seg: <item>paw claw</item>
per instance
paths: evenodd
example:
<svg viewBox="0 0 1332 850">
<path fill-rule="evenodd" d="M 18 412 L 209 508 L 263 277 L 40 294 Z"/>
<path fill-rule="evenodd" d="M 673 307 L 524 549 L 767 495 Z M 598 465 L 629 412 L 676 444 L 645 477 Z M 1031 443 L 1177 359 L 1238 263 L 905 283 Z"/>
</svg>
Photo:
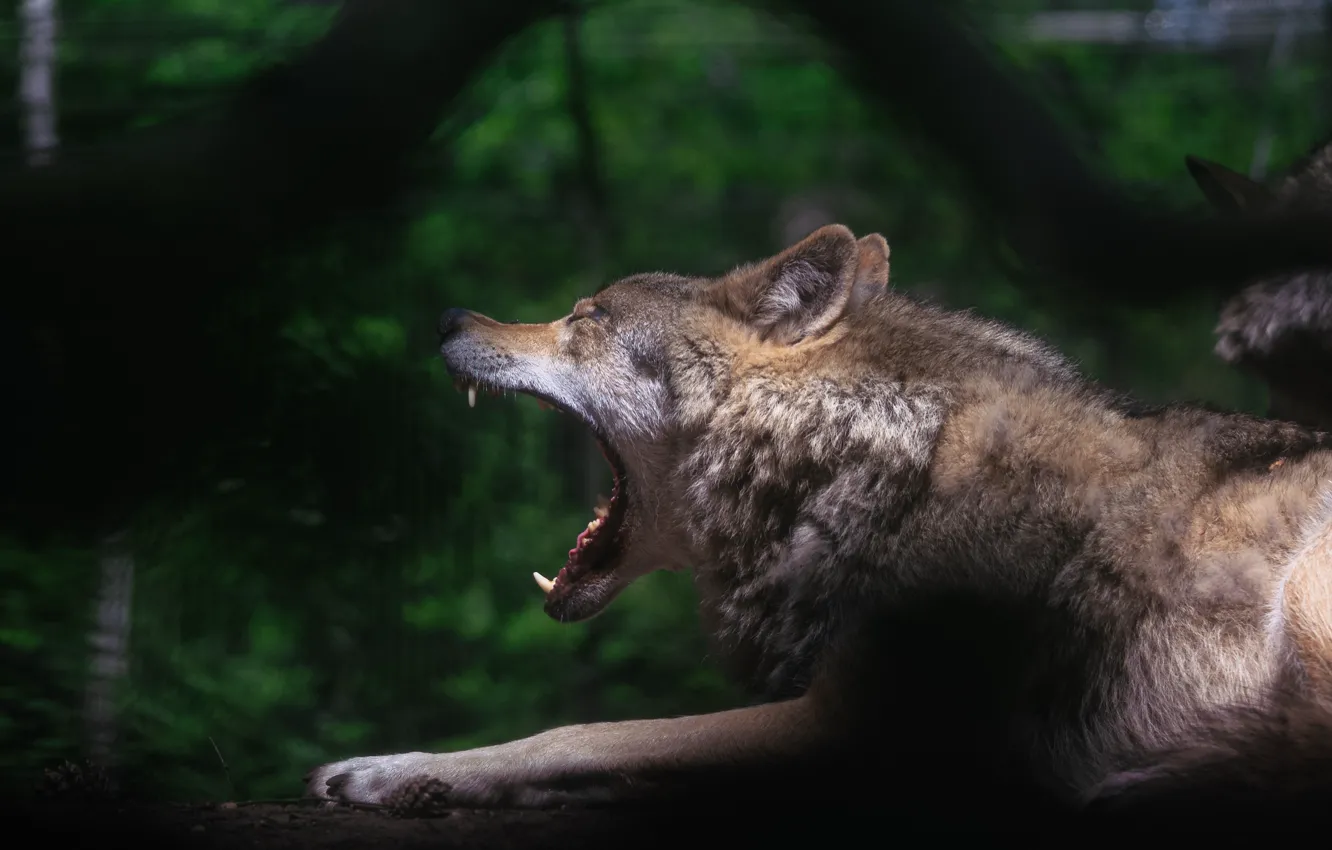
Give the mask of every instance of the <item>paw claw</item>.
<svg viewBox="0 0 1332 850">
<path fill-rule="evenodd" d="M 343 772 L 331 777 L 325 781 L 325 785 L 329 792 L 334 795 L 338 795 L 350 780 L 351 776 L 350 772 Z"/>
</svg>

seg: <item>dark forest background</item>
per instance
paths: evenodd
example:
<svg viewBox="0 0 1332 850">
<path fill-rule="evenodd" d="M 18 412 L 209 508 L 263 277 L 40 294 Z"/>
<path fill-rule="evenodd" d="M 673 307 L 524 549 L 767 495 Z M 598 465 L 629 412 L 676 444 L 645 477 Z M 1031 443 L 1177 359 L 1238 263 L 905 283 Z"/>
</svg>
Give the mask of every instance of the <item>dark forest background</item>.
<svg viewBox="0 0 1332 850">
<path fill-rule="evenodd" d="M 355 195 L 356 211 L 287 239 L 286 167 L 252 175 L 243 199 L 152 165 L 173 159 L 184 140 L 126 159 L 119 153 L 228 109 L 242 91 L 274 84 L 327 34 L 341 4 L 279 0 L 58 0 L 51 102 L 59 142 L 48 152 L 33 149 L 30 97 L 0 102 L 0 214 L 11 240 L 0 261 L 10 348 L 83 389 L 58 420 L 82 423 L 57 439 L 41 387 L 14 376 L 1 417 L 28 425 L 8 442 L 28 478 L 0 535 L 0 764 L 7 784 L 30 788 L 46 765 L 91 753 L 115 763 L 136 792 L 171 800 L 294 796 L 308 767 L 346 755 L 491 744 L 562 723 L 717 710 L 740 701 L 712 664 L 696 623 L 688 576 L 658 573 L 636 583 L 602 618 L 564 627 L 544 616 L 531 571 L 555 572 L 610 476 L 586 433 L 528 400 L 480 398 L 474 411 L 451 387 L 436 353 L 435 322 L 443 308 L 462 305 L 504 320 L 549 320 L 611 277 L 654 268 L 708 274 L 772 253 L 830 220 L 889 239 L 895 287 L 1010 321 L 1050 338 L 1095 377 L 1151 401 L 1191 400 L 1262 413 L 1265 389 L 1212 355 L 1215 304 L 1200 297 L 1153 308 L 1124 306 L 1069 286 L 1062 299 L 1038 299 L 993 228 L 977 216 L 946 167 L 840 74 L 822 42 L 788 20 L 736 2 L 605 0 L 543 20 L 505 43 L 438 118 L 385 192 L 372 192 L 343 164 L 319 178 L 328 206 Z M 1000 51 L 1029 75 L 1087 157 L 1149 204 L 1203 206 L 1182 158 L 1194 153 L 1261 177 L 1281 169 L 1324 135 L 1328 61 L 1319 3 L 1266 4 L 1261 26 L 1225 27 L 1226 14 L 1245 3 L 1029 2 L 970 3 Z M 0 92 L 16 92 L 36 61 L 24 1 L 0 8 Z M 385 85 L 357 124 L 370 158 L 420 92 Z M 60 315 L 74 290 L 51 289 L 52 268 L 97 294 L 77 331 L 25 319 Z M 310 132 L 282 163 L 320 162 L 342 139 Z M 246 230 L 217 224 L 263 191 Z M 149 404 L 144 418 L 120 421 L 124 393 Z M 139 347 L 119 360 L 98 334 Z M 248 247 L 271 232 L 284 237 L 255 258 Z M 35 465 L 82 455 L 53 474 Z M 157 198 L 156 218 L 143 212 L 141 193 Z M 86 255 L 124 245 L 114 262 Z M 27 178 L 48 168 L 61 184 Z"/>
</svg>

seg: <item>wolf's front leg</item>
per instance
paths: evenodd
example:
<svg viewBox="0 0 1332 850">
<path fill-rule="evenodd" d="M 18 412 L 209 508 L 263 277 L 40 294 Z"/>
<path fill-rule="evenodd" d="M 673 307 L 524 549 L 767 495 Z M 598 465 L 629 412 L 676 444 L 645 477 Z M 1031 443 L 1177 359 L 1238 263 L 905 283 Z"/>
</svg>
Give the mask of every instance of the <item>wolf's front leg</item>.
<svg viewBox="0 0 1332 850">
<path fill-rule="evenodd" d="M 315 797 L 352 802 L 409 806 L 425 792 L 435 804 L 466 807 L 546 807 L 569 803 L 617 801 L 654 787 L 655 783 L 711 769 L 760 765 L 767 760 L 779 762 L 811 752 L 827 737 L 808 697 L 706 715 L 667 719 L 641 720 L 562 727 L 509 743 L 453 753 L 409 753 L 355 758 L 318 767 L 307 778 L 307 793 Z"/>
</svg>

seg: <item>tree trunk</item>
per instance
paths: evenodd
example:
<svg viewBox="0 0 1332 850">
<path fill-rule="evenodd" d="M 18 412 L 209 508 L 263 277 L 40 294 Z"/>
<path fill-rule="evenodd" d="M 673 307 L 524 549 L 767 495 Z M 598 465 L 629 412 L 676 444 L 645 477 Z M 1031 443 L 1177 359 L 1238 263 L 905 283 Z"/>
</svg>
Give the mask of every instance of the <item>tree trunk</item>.
<svg viewBox="0 0 1332 850">
<path fill-rule="evenodd" d="M 55 99 L 54 89 L 56 22 L 56 0 L 22 0 L 21 13 L 23 28 L 19 59 L 20 71 L 19 95 L 25 120 L 25 144 L 29 166 L 39 166 L 51 163 L 57 145 Z"/>
<path fill-rule="evenodd" d="M 118 687 L 127 674 L 129 665 L 129 643 L 133 594 L 134 562 L 130 549 L 128 535 L 122 532 L 109 536 L 102 541 L 99 560 L 100 574 L 100 588 L 96 604 L 93 627 L 89 636 L 92 657 L 86 697 L 85 720 L 88 756 L 94 761 L 107 767 L 115 766 L 118 725 L 116 698 Z"/>
</svg>

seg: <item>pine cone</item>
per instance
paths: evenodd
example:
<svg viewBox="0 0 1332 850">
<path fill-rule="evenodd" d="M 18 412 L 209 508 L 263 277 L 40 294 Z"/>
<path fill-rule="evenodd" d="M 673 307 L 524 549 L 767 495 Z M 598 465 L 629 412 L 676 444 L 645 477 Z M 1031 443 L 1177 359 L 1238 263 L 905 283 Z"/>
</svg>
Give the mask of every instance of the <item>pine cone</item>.
<svg viewBox="0 0 1332 850">
<path fill-rule="evenodd" d="M 90 800 L 107 800 L 113 798 L 116 793 L 115 783 L 105 767 L 88 759 L 78 763 L 67 760 L 53 768 L 46 768 L 38 789 L 43 793 L 52 796 L 70 796 Z"/>
<path fill-rule="evenodd" d="M 398 817 L 439 817 L 449 814 L 448 794 L 452 786 L 440 779 L 421 776 L 405 784 L 388 802 L 391 813 Z"/>
</svg>

